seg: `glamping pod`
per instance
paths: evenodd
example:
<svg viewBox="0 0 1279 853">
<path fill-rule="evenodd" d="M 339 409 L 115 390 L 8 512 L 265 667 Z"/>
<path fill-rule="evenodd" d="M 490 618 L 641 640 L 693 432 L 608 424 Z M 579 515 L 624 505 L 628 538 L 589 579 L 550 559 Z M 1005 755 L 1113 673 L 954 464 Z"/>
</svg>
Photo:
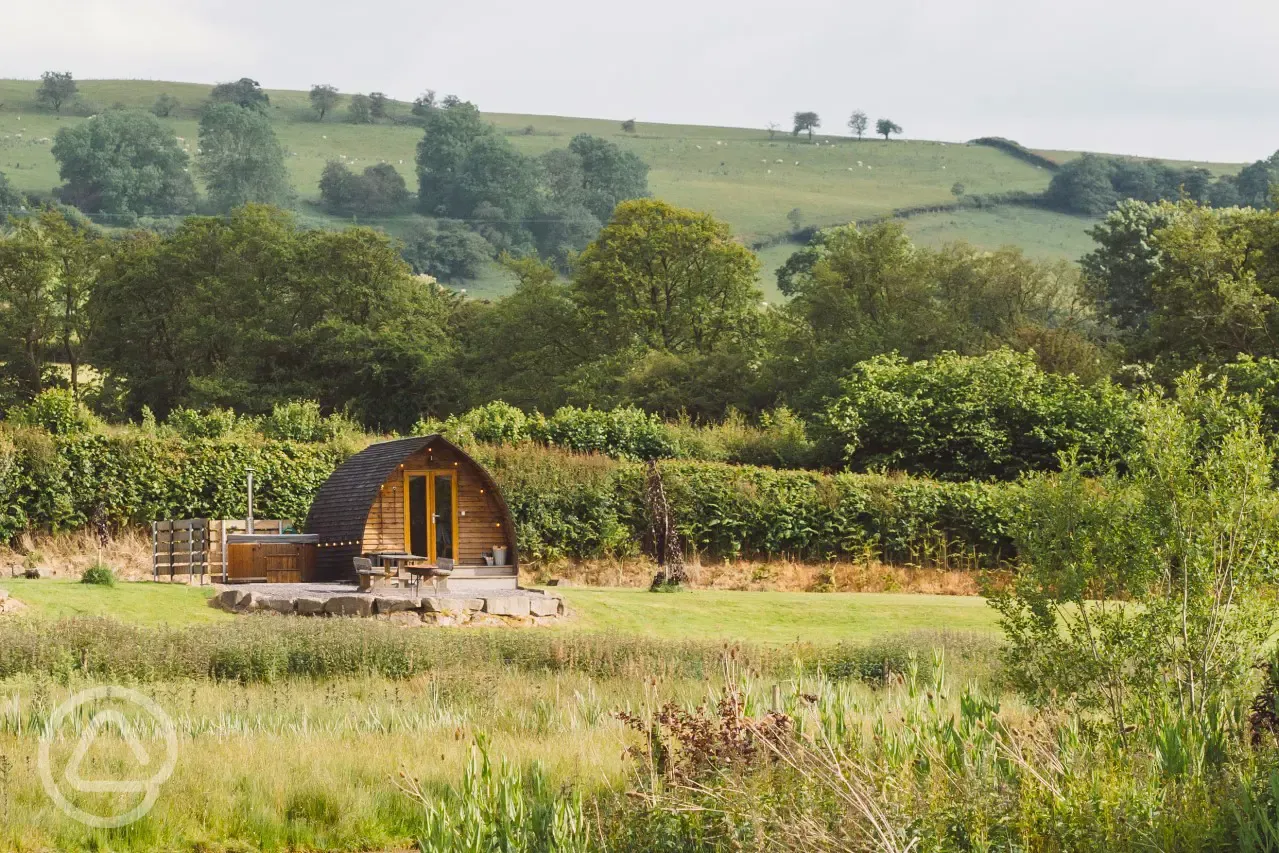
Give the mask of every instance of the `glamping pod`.
<svg viewBox="0 0 1279 853">
<path fill-rule="evenodd" d="M 492 476 L 464 451 L 438 434 L 376 443 L 342 463 L 323 484 L 310 509 L 304 529 L 316 538 L 315 581 L 342 581 L 355 579 L 354 558 L 412 559 L 419 563 L 452 568 L 450 588 L 481 591 L 517 588 L 518 556 L 513 519 Z"/>
</svg>

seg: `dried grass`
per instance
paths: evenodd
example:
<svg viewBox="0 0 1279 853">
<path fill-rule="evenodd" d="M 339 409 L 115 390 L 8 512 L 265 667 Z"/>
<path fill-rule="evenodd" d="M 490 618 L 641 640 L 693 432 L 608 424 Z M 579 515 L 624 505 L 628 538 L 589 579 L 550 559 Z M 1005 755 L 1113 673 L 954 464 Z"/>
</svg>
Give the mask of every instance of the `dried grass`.
<svg viewBox="0 0 1279 853">
<path fill-rule="evenodd" d="M 89 530 L 51 534 L 23 534 L 13 546 L 0 545 L 0 572 L 11 577 L 22 574 L 26 569 L 39 568 L 54 577 L 79 577 L 84 570 L 100 562 L 111 567 L 120 579 L 139 579 L 151 576 L 152 544 L 148 533 L 138 529 L 126 529 L 110 537 L 103 543 Z"/>
<path fill-rule="evenodd" d="M 742 560 L 711 563 L 692 562 L 686 566 L 692 588 L 742 591 L 825 592 L 901 592 L 963 596 L 980 595 L 984 584 L 1005 579 L 999 573 L 901 567 L 876 562 L 840 561 L 809 563 L 778 559 L 769 561 Z M 648 587 L 657 568 L 650 559 L 606 559 L 533 565 L 525 568 L 523 582 L 540 584 L 556 579 L 583 586 Z"/>
</svg>

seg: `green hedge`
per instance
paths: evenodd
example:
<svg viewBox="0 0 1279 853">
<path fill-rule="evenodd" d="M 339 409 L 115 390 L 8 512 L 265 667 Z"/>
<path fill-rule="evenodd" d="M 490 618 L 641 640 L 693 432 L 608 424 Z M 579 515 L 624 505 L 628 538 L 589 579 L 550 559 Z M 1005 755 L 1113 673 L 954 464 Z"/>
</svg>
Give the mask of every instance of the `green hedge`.
<svg viewBox="0 0 1279 853">
<path fill-rule="evenodd" d="M 991 565 L 1012 555 L 1006 531 L 1011 487 L 981 483 L 944 483 L 912 478 L 854 474 L 835 475 L 708 462 L 670 460 L 660 463 L 676 521 L 690 548 L 711 558 L 782 556 L 804 559 L 863 556 L 914 564 Z M 118 428 L 54 435 L 38 427 L 0 427 L 0 541 L 11 540 L 27 530 L 67 530 L 100 523 L 117 527 L 161 518 L 240 517 L 245 513 L 245 471 L 255 469 L 257 515 L 301 522 L 313 497 L 330 472 L 356 448 L 343 442 L 304 443 L 236 433 L 215 438 L 189 438 L 142 428 Z M 494 473 L 513 511 L 523 552 L 535 559 L 582 558 L 637 553 L 647 526 L 643 498 L 644 464 L 575 454 L 526 443 L 512 446 L 476 445 L 473 453 Z"/>
</svg>

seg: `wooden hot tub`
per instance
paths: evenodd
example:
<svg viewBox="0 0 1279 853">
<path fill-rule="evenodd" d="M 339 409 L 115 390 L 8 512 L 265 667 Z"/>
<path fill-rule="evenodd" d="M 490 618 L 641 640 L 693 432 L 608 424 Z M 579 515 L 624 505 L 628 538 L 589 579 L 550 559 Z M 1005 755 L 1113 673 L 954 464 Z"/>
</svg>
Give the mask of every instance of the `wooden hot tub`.
<svg viewBox="0 0 1279 853">
<path fill-rule="evenodd" d="M 318 536 L 303 534 L 232 534 L 227 536 L 227 581 L 231 583 L 263 582 L 274 583 L 289 583 L 310 582 L 314 580 Z"/>
</svg>

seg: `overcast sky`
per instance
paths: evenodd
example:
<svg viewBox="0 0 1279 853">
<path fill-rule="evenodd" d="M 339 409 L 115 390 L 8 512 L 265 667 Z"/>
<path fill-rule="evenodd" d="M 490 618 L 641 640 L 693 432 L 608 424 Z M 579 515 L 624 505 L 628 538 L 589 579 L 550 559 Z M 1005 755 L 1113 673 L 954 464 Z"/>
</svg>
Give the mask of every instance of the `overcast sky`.
<svg viewBox="0 0 1279 853">
<path fill-rule="evenodd" d="M 1222 161 L 1256 160 L 1279 149 L 1279 0 L 790 0 L 648 0 L 620 3 L 615 0 L 69 0 L 1 0 L 0 77 L 36 77 L 45 69 L 71 70 L 78 78 L 124 77 L 207 82 L 251 76 L 269 88 L 303 88 L 326 81 L 346 92 L 379 90 L 406 100 L 428 87 L 476 102 L 482 110 L 762 127 L 772 120 L 785 125 L 796 109 L 817 110 L 827 132 L 842 132 L 854 108 L 896 120 L 910 137 L 962 140 L 982 135 L 1004 135 L 1033 147 L 1079 149 Z"/>
</svg>

